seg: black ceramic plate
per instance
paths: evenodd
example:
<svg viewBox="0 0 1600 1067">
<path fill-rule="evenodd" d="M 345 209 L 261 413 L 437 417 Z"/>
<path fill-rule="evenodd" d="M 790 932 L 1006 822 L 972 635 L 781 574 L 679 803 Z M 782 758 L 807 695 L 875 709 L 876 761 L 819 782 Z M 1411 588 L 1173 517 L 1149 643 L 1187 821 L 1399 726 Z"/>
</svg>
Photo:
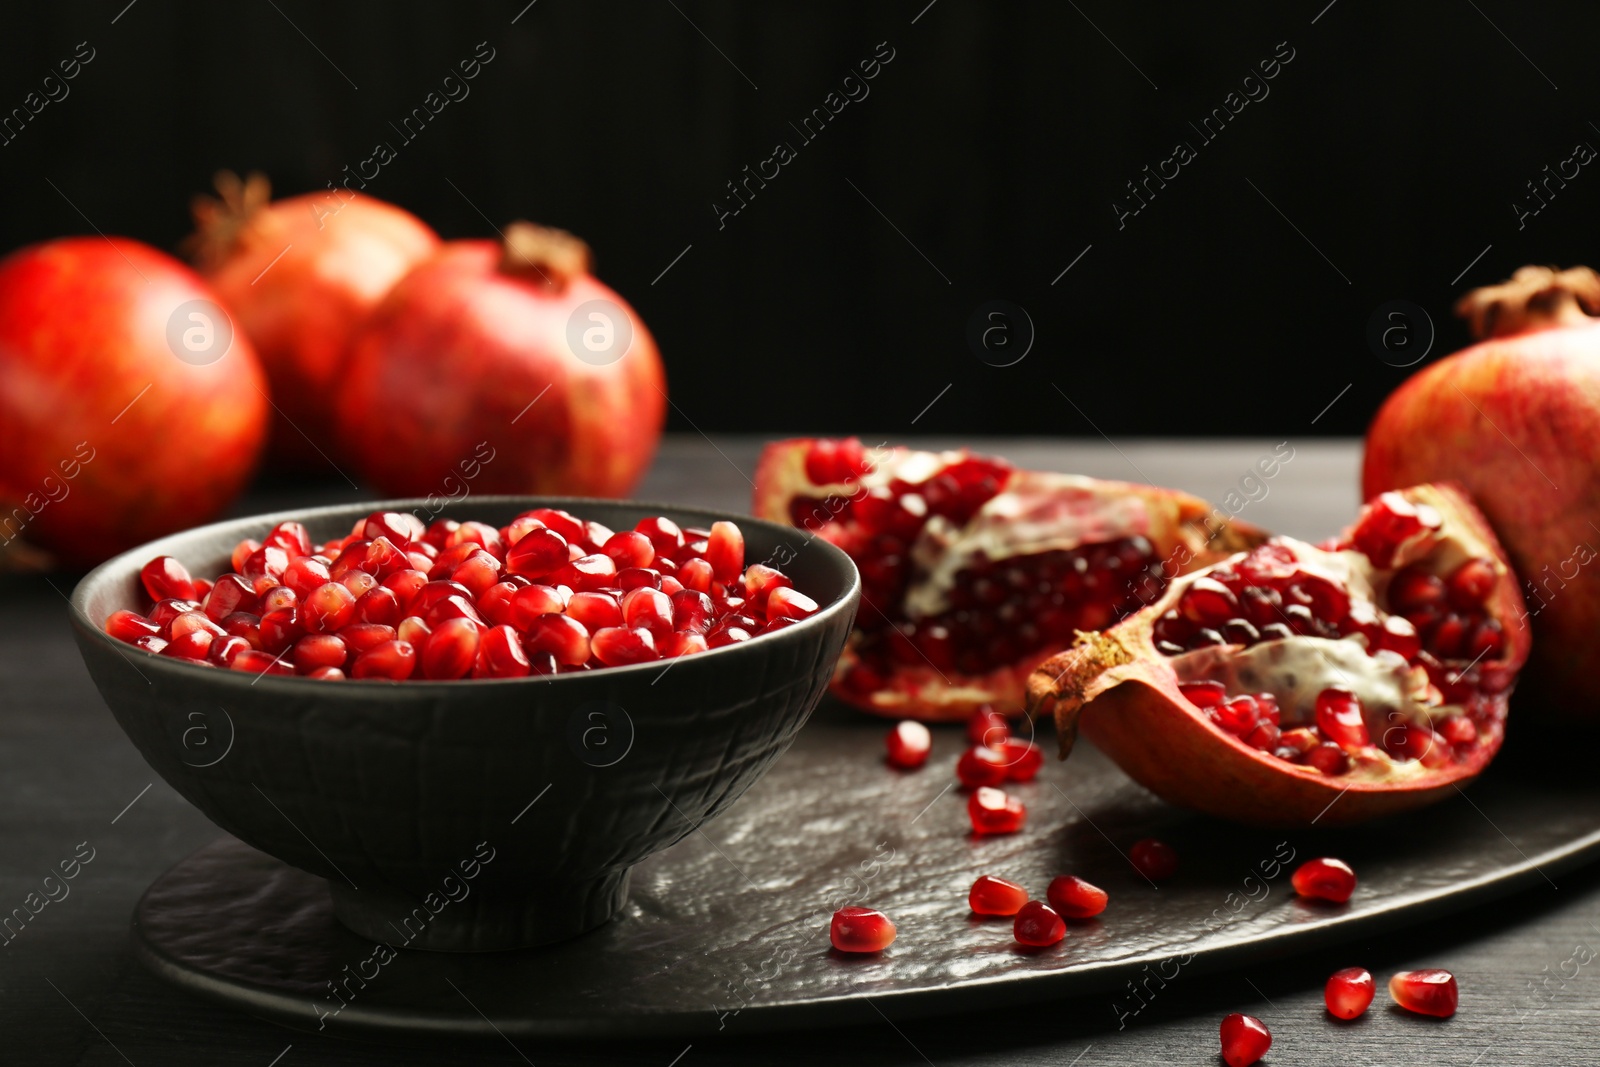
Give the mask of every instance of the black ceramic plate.
<svg viewBox="0 0 1600 1067">
<path fill-rule="evenodd" d="M 955 727 L 936 732 L 934 758 L 920 772 L 893 773 L 881 763 L 883 724 L 825 703 L 788 753 L 726 815 L 634 869 L 630 899 L 619 919 L 584 936 L 547 948 L 471 956 L 402 951 L 394 958 L 333 922 L 326 884 L 229 839 L 185 859 L 150 889 L 135 915 L 136 942 L 146 963 L 182 987 L 287 1025 L 336 1033 L 620 1037 L 859 1023 L 862 997 L 893 1018 L 1086 995 L 1080 1008 L 1130 1020 L 1167 986 L 1203 972 L 1342 941 L 1537 884 L 1600 852 L 1600 785 L 1592 775 L 1529 762 L 1534 734 L 1515 739 L 1486 777 L 1443 805 L 1366 828 L 1283 832 L 1247 830 L 1177 812 L 1145 793 L 1085 743 L 1066 765 L 1049 760 L 1037 781 L 1012 787 L 1030 808 L 1025 831 L 1009 837 L 974 839 L 951 771 L 963 741 Z M 1037 953 L 1017 948 L 1007 919 L 978 919 L 967 911 L 967 888 L 983 872 L 1019 881 L 1041 898 L 1050 876 L 1077 872 L 1110 891 L 1111 905 L 1100 919 L 1072 926 L 1064 943 Z M 828 915 L 845 901 L 879 906 L 899 923 L 899 940 L 879 957 L 846 958 L 828 947 Z M 1348 906 L 1322 906 L 1296 899 L 1288 882 L 1294 864 L 1315 855 L 1339 855 L 1356 867 L 1361 884 Z M 1183 867 L 1157 889 L 1122 857 L 1130 841 L 1156 834 L 1178 848 Z"/>
</svg>

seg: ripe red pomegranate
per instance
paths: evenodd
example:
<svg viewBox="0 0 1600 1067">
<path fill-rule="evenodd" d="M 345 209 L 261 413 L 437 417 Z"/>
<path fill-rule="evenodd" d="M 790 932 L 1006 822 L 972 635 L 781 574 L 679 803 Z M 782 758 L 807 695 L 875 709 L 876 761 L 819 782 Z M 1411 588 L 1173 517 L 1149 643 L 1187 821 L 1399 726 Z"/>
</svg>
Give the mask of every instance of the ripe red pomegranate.
<svg viewBox="0 0 1600 1067">
<path fill-rule="evenodd" d="M 1594 717 L 1600 704 L 1600 677 L 1591 666 L 1600 656 L 1600 582 L 1584 571 L 1600 552 L 1600 318 L 1600 276 L 1584 266 L 1558 272 L 1542 267 L 1523 267 L 1506 283 L 1477 290 L 1457 304 L 1481 342 L 1419 371 L 1386 400 L 1368 431 L 1363 477 L 1367 495 L 1427 481 L 1454 481 L 1466 486 L 1504 543 L 1511 562 L 1525 582 L 1528 615 L 1536 640 L 1526 681 L 1537 707 L 1568 717 Z"/>
<path fill-rule="evenodd" d="M 210 281 L 258 352 L 267 373 L 276 407 L 270 442 L 273 455 L 296 465 L 326 464 L 316 449 L 330 450 L 335 384 L 351 335 L 402 276 L 436 249 L 440 240 L 428 226 L 405 210 L 353 191 L 309 193 L 272 202 L 267 178 L 257 173 L 242 181 L 226 170 L 215 177 L 218 197 L 196 196 L 192 206 L 196 230 L 185 245 L 203 275 Z"/>
<path fill-rule="evenodd" d="M 834 675 L 833 693 L 873 714 L 934 720 L 964 719 L 986 704 L 1011 715 L 1021 711 L 1026 676 L 1043 658 L 1070 643 L 1076 630 L 1099 630 L 1156 598 L 1171 578 L 1259 541 L 1265 534 L 1194 497 L 1174 491 L 1062 474 L 1017 470 L 1001 459 L 959 452 L 933 453 L 897 448 L 865 449 L 855 440 L 795 439 L 768 444 L 755 477 L 754 514 L 814 531 L 851 554 L 863 576 L 863 600 L 852 639 Z"/>
<path fill-rule="evenodd" d="M 248 338 L 231 327 L 208 286 L 185 264 L 130 238 L 63 238 L 19 250 L 0 262 L 0 506 L 0 544 L 22 541 L 46 549 L 67 565 L 87 566 L 141 542 L 216 517 L 242 488 L 253 468 L 265 437 L 268 406 L 264 377 Z"/>
<path fill-rule="evenodd" d="M 1441 800 L 1481 772 L 1501 745 L 1510 691 L 1530 645 L 1516 581 L 1489 527 L 1458 489 L 1429 484 L 1383 495 L 1368 505 L 1346 535 L 1321 548 L 1283 537 L 1173 582 L 1159 601 L 1105 633 L 1083 634 L 1076 646 L 1042 665 L 1029 681 L 1032 713 L 1054 713 L 1066 754 L 1079 728 L 1144 786 L 1175 803 L 1241 821 L 1272 825 L 1347 824 Z"/>
<path fill-rule="evenodd" d="M 663 424 L 666 402 L 664 371 L 654 342 L 644 324 L 621 297 L 589 274 L 589 248 L 569 233 L 513 222 L 502 241 L 451 241 L 398 282 L 352 342 L 344 375 L 337 387 L 337 432 L 342 451 L 379 490 L 393 495 L 457 494 L 464 482 L 472 492 L 622 496 L 632 489 L 651 461 Z"/>
</svg>

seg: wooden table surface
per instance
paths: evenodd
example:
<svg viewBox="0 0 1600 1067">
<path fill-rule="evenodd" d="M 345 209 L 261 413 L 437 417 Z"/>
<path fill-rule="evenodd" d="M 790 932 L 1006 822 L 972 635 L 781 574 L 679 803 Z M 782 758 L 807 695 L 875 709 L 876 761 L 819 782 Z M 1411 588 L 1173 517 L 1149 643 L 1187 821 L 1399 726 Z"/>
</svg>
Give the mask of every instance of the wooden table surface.
<svg viewBox="0 0 1600 1067">
<path fill-rule="evenodd" d="M 1600 872 L 1590 866 L 1522 895 L 1319 956 L 1294 958 L 1170 985 L 1120 1031 L 1103 997 L 1020 1010 L 905 1022 L 867 1016 L 862 1027 L 760 1038 L 729 1031 L 701 1039 L 626 1044 L 494 1043 L 478 1046 L 356 1044 L 286 1030 L 178 993 L 144 971 L 131 954 L 128 924 L 134 903 L 156 875 L 221 833 L 153 774 L 114 723 L 87 676 L 69 633 L 65 598 L 76 575 L 0 577 L 0 913 L 19 906 L 61 860 L 93 853 L 65 897 L 49 904 L 13 939 L 0 942 L 0 1063 L 23 1065 L 217 1065 L 300 1067 L 316 1064 L 635 1064 L 657 1067 L 756 1064 L 1112 1065 L 1217 1064 L 1217 1022 L 1233 1010 L 1264 1017 L 1276 1035 L 1268 1064 L 1600 1064 Z M 1357 442 L 1292 440 L 1293 458 L 1265 485 L 1247 480 L 1256 460 L 1280 443 L 1272 440 L 1209 441 L 988 441 L 986 448 L 1027 466 L 1177 486 L 1222 502 L 1231 489 L 1245 519 L 1308 539 L 1329 535 L 1353 514 L 1357 498 Z M 639 497 L 744 511 L 759 440 L 686 436 L 668 440 Z M 1383 979 L 1395 970 L 1438 965 L 1456 973 L 1462 990 L 1460 1014 L 1445 1023 L 1403 1015 L 1380 995 L 1368 1015 L 1348 1025 L 1331 1021 L 1321 1010 L 1321 983 L 1332 970 L 1358 962 Z M 357 498 L 341 481 L 309 491 L 279 483 L 261 485 L 235 509 L 239 514 Z M 1430 832 L 1426 812 L 1412 816 L 1418 835 Z"/>
</svg>

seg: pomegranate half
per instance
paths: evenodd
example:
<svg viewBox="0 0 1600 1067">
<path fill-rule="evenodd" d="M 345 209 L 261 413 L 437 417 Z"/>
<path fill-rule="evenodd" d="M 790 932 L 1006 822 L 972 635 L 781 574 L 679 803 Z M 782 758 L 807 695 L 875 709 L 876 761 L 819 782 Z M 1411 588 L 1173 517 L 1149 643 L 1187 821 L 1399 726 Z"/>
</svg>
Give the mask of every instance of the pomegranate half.
<svg viewBox="0 0 1600 1067">
<path fill-rule="evenodd" d="M 832 692 L 847 702 L 875 714 L 936 720 L 964 719 L 985 703 L 1011 715 L 1022 711 L 1025 679 L 1038 662 L 1071 642 L 1077 631 L 1102 629 L 1159 597 L 1171 578 L 1261 541 L 1264 533 L 1191 495 L 1154 487 L 1014 468 L 1004 460 L 961 451 L 936 453 L 899 448 L 865 448 L 853 439 L 791 439 L 767 445 L 756 473 L 753 511 L 758 516 L 808 529 L 846 551 L 862 571 L 863 596 L 855 631 L 835 673 Z"/>
<path fill-rule="evenodd" d="M 1362 484 L 1367 495 L 1419 482 L 1449 480 L 1466 486 L 1504 542 L 1511 561 L 1524 580 L 1529 619 L 1537 639 L 1525 681 L 1534 709 L 1570 718 L 1596 718 L 1600 694 L 1600 578 L 1591 572 L 1600 553 L 1600 317 L 1600 277 L 1584 266 L 1558 272 L 1542 267 L 1523 267 L 1509 282 L 1471 292 L 1457 307 L 1481 342 L 1419 371 L 1386 400 L 1368 431 Z"/>
<path fill-rule="evenodd" d="M 1438 801 L 1481 772 L 1501 745 L 1510 692 L 1530 646 L 1517 581 L 1485 520 L 1457 488 L 1427 484 L 1379 496 L 1342 537 L 1319 548 L 1284 536 L 1172 582 L 1159 600 L 1105 633 L 1084 633 L 1075 646 L 1041 665 L 1028 681 L 1030 713 L 1055 715 L 1065 759 L 1079 729 L 1135 779 L 1170 802 L 1242 822 L 1289 826 L 1349 824 Z"/>
</svg>

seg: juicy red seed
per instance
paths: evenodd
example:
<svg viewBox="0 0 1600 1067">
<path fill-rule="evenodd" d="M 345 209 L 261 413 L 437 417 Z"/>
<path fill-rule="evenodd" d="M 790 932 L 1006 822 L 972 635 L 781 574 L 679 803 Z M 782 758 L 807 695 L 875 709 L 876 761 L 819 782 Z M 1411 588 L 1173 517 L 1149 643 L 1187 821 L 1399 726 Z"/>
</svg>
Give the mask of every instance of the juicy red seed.
<svg viewBox="0 0 1600 1067">
<path fill-rule="evenodd" d="M 289 656 L 299 673 L 306 674 L 319 667 L 342 667 L 347 657 L 347 648 L 344 641 L 335 634 L 307 634 L 296 642 Z"/>
<path fill-rule="evenodd" d="M 931 733 L 924 724 L 909 719 L 895 725 L 886 735 L 887 761 L 891 766 L 903 769 L 914 769 L 925 765 L 931 750 Z"/>
<path fill-rule="evenodd" d="M 612 535 L 603 546 L 602 551 L 613 559 L 619 569 L 632 568 L 648 568 L 655 559 L 656 551 L 651 539 L 639 531 L 623 531 Z"/>
<path fill-rule="evenodd" d="M 228 668 L 239 654 L 250 649 L 248 641 L 241 637 L 229 635 L 221 638 L 214 638 L 209 647 L 207 655 L 207 660 L 220 667 Z"/>
<path fill-rule="evenodd" d="M 465 619 L 482 624 L 482 618 L 468 597 L 459 595 L 451 595 L 435 603 L 424 618 L 430 627 L 437 628 L 442 622 L 452 619 Z"/>
<path fill-rule="evenodd" d="M 707 637 L 708 646 L 712 648 L 719 648 L 749 640 L 755 636 L 754 631 L 738 625 L 719 627 L 710 631 Z"/>
<path fill-rule="evenodd" d="M 342 669 L 335 667 L 317 667 L 306 673 L 305 677 L 320 680 L 343 680 L 346 676 Z"/>
<path fill-rule="evenodd" d="M 767 615 L 772 618 L 787 618 L 797 620 L 809 617 L 820 609 L 815 600 L 790 588 L 779 587 L 771 592 L 767 601 Z"/>
<path fill-rule="evenodd" d="M 329 581 L 317 587 L 304 598 L 299 610 L 299 621 L 308 632 L 334 632 L 353 620 L 357 598 L 341 583 Z"/>
<path fill-rule="evenodd" d="M 536 618 L 526 629 L 524 645 L 528 653 L 543 652 L 552 654 L 560 665 L 577 666 L 587 662 L 591 655 L 591 632 L 573 616 L 558 614 L 548 614 Z"/>
<path fill-rule="evenodd" d="M 1502 649 L 1504 644 L 1503 626 L 1497 619 L 1485 618 L 1476 628 L 1466 640 L 1461 654 L 1464 658 L 1479 660 L 1496 656 Z"/>
<path fill-rule="evenodd" d="M 1267 1027 L 1257 1018 L 1233 1012 L 1221 1021 L 1220 1032 L 1222 1058 L 1228 1067 L 1247 1067 L 1258 1062 L 1266 1053 L 1272 1044 L 1272 1037 Z"/>
<path fill-rule="evenodd" d="M 969 892 L 969 905 L 972 911 L 980 915 L 1007 916 L 1016 915 L 1028 901 L 1028 894 L 1025 888 L 1012 882 L 983 874 L 974 882 Z"/>
<path fill-rule="evenodd" d="M 1219 626 L 1238 614 L 1240 606 L 1235 594 L 1220 582 L 1210 577 L 1202 577 L 1195 580 L 1182 595 L 1179 604 L 1179 612 L 1191 622 L 1201 626 Z"/>
<path fill-rule="evenodd" d="M 983 705 L 969 718 L 966 731 L 968 740 L 973 744 L 999 749 L 1011 735 L 1009 721 L 989 705 Z"/>
<path fill-rule="evenodd" d="M 1374 998 L 1375 986 L 1372 974 L 1364 968 L 1352 967 L 1339 970 L 1329 977 L 1325 985 L 1324 996 L 1328 1012 L 1338 1018 L 1346 1020 L 1354 1019 L 1365 1012 Z"/>
<path fill-rule="evenodd" d="M 455 547 L 471 543 L 479 545 L 496 556 L 503 557 L 505 549 L 497 529 L 484 523 L 469 520 L 460 524 L 446 539 L 446 547 Z"/>
<path fill-rule="evenodd" d="M 1243 739 L 1248 746 L 1264 751 L 1272 751 L 1277 747 L 1281 738 L 1280 728 L 1274 723 L 1264 721 L 1257 724 Z"/>
<path fill-rule="evenodd" d="M 351 677 L 359 679 L 375 679 L 404 680 L 411 677 L 416 661 L 416 654 L 412 644 L 404 640 L 394 640 L 377 645 L 360 654 L 353 663 Z"/>
<path fill-rule="evenodd" d="M 110 614 L 105 621 L 104 628 L 108 634 L 122 641 L 131 642 L 143 636 L 155 636 L 160 633 L 161 627 L 135 612 L 127 610 L 118 610 Z"/>
<path fill-rule="evenodd" d="M 1307 766 L 1331 776 L 1344 775 L 1349 769 L 1349 758 L 1345 750 L 1335 743 L 1329 742 L 1319 744 L 1300 754 L 1300 760 Z"/>
<path fill-rule="evenodd" d="M 622 600 L 622 614 L 627 626 L 648 630 L 653 638 L 660 639 L 672 632 L 674 625 L 674 606 L 670 597 L 658 590 L 647 588 L 638 588 L 627 593 Z"/>
<path fill-rule="evenodd" d="M 299 596 L 304 597 L 332 579 L 328 566 L 314 556 L 307 555 L 293 558 L 285 568 L 281 579 L 283 584 L 294 591 Z"/>
<path fill-rule="evenodd" d="M 968 813 L 974 832 L 980 834 L 1009 834 L 1020 830 L 1026 819 L 1026 810 L 1022 802 L 998 789 L 989 787 L 980 787 L 973 792 L 968 801 Z"/>
<path fill-rule="evenodd" d="M 591 638 L 591 646 L 594 656 L 607 666 L 618 666 L 649 661 L 660 658 L 653 638 L 648 630 L 623 627 L 608 627 L 596 631 Z"/>
<path fill-rule="evenodd" d="M 1346 690 L 1330 688 L 1320 691 L 1315 702 L 1316 725 L 1325 738 L 1347 750 L 1357 749 L 1370 745 L 1371 741 L 1368 729 L 1363 717 L 1363 708 L 1358 698 Z"/>
<path fill-rule="evenodd" d="M 1385 750 L 1393 757 L 1404 760 L 1422 760 L 1427 766 L 1445 758 L 1447 741 L 1429 727 L 1414 723 L 1401 723 L 1386 729 L 1381 738 Z"/>
<path fill-rule="evenodd" d="M 403 609 L 408 609 L 428 582 L 426 571 L 412 568 L 395 572 L 382 580 L 382 585 L 393 592 Z"/>
<path fill-rule="evenodd" d="M 569 560 L 568 540 L 553 530 L 546 528 L 532 530 L 510 547 L 506 559 L 506 570 L 510 573 L 541 577 L 566 564 Z"/>
<path fill-rule="evenodd" d="M 500 562 L 491 554 L 485 550 L 478 550 L 454 569 L 450 578 L 468 588 L 474 597 L 479 596 L 499 581 L 502 568 Z"/>
<path fill-rule="evenodd" d="M 291 556 L 307 555 L 311 553 L 312 546 L 307 530 L 301 523 L 294 521 L 286 521 L 275 526 L 263 540 L 263 546 L 273 546 L 281 549 Z"/>
<path fill-rule="evenodd" d="M 704 635 L 695 632 L 677 631 L 667 636 L 658 646 L 661 652 L 662 658 L 675 658 L 679 656 L 706 651 L 710 647 Z"/>
<path fill-rule="evenodd" d="M 817 485 L 827 485 L 849 482 L 859 477 L 869 469 L 861 442 L 856 437 L 842 440 L 819 439 L 809 445 L 805 459 L 805 469 L 808 480 Z"/>
<path fill-rule="evenodd" d="M 1463 563 L 1453 571 L 1446 581 L 1447 594 L 1451 604 L 1459 610 L 1468 611 L 1481 608 L 1494 588 L 1497 578 L 1493 563 L 1489 559 L 1473 558 Z"/>
<path fill-rule="evenodd" d="M 895 939 L 897 931 L 894 923 L 880 911 L 860 906 L 848 906 L 838 910 L 833 914 L 830 924 L 830 939 L 834 948 L 842 952 L 863 953 L 879 952 L 887 948 Z"/>
<path fill-rule="evenodd" d="M 441 623 L 428 638 L 422 653 L 422 673 L 425 678 L 433 680 L 447 680 L 463 678 L 475 665 L 480 639 L 479 624 L 467 618 L 452 618 Z"/>
<path fill-rule="evenodd" d="M 623 626 L 625 620 L 618 598 L 607 592 L 582 592 L 573 594 L 566 606 L 566 614 L 580 623 L 591 632 L 607 627 Z"/>
<path fill-rule="evenodd" d="M 977 788 L 987 786 L 998 786 L 1007 779 L 1008 765 L 1005 755 L 1000 751 L 983 746 L 974 746 L 963 753 L 956 764 L 956 777 L 965 788 Z"/>
<path fill-rule="evenodd" d="M 408 616 L 403 618 L 397 627 L 397 639 L 408 642 L 419 650 L 425 645 L 427 637 L 432 633 L 431 629 L 421 618 L 414 616 Z"/>
<path fill-rule="evenodd" d="M 1084 919 L 1099 915 L 1106 909 L 1109 895 L 1103 890 L 1079 877 L 1071 875 L 1060 875 L 1051 881 L 1047 890 L 1048 901 L 1053 909 L 1060 914 L 1069 918 Z"/>
<path fill-rule="evenodd" d="M 1292 875 L 1292 882 L 1296 892 L 1303 897 L 1343 904 L 1349 900 L 1356 886 L 1356 877 L 1352 869 L 1341 860 L 1326 857 L 1312 859 L 1299 866 Z"/>
<path fill-rule="evenodd" d="M 671 599 L 673 607 L 673 627 L 678 630 L 703 634 L 712 627 L 714 606 L 709 596 L 704 593 L 689 589 L 684 589 L 672 595 Z"/>
<path fill-rule="evenodd" d="M 1235 736 L 1243 737 L 1254 729 L 1261 715 L 1256 699 L 1248 695 L 1239 695 L 1209 710 L 1212 720 L 1223 730 Z"/>
<path fill-rule="evenodd" d="M 724 521 L 717 521 L 712 524 L 704 558 L 711 565 L 714 577 L 723 583 L 732 582 L 743 573 L 745 547 L 742 533 L 736 524 Z"/>
<path fill-rule="evenodd" d="M 372 541 L 382 536 L 395 545 L 404 545 L 411 541 L 419 539 L 423 532 L 420 521 L 410 514 L 394 512 L 375 512 L 362 523 L 361 537 Z"/>
<path fill-rule="evenodd" d="M 229 669 L 258 675 L 263 674 L 292 675 L 294 671 L 291 665 L 282 659 L 264 651 L 246 650 L 235 655 Z"/>
<path fill-rule="evenodd" d="M 1178 855 L 1169 845 L 1157 839 L 1147 838 L 1135 842 L 1128 850 L 1128 857 L 1138 871 L 1153 882 L 1159 882 L 1171 877 L 1176 873 L 1179 865 Z"/>
<path fill-rule="evenodd" d="M 245 562 L 253 553 L 261 547 L 260 542 L 250 539 L 243 539 L 236 545 L 230 559 L 230 563 L 234 571 L 241 573 Z"/>
<path fill-rule="evenodd" d="M 1028 947 L 1046 947 L 1062 941 L 1066 934 L 1066 926 L 1061 916 L 1047 904 L 1036 900 L 1029 900 L 1016 913 L 1013 929 L 1016 941 Z"/>
<path fill-rule="evenodd" d="M 743 577 L 743 584 L 748 601 L 759 610 L 765 610 L 766 600 L 773 590 L 781 587 L 792 588 L 792 583 L 789 578 L 776 569 L 763 564 L 758 563 L 748 566 Z"/>
<path fill-rule="evenodd" d="M 1376 649 L 1393 651 L 1409 662 L 1415 658 L 1423 645 L 1414 625 L 1403 616 L 1391 615 L 1384 619 L 1376 638 Z"/>
<path fill-rule="evenodd" d="M 1416 563 L 1399 570 L 1391 580 L 1387 592 L 1387 599 L 1390 610 L 1400 614 L 1408 614 L 1414 611 L 1437 606 L 1444 601 L 1446 594 L 1444 583 L 1440 578 L 1424 570 Z"/>
<path fill-rule="evenodd" d="M 289 557 L 282 548 L 270 545 L 264 545 L 246 559 L 241 575 L 249 582 L 258 594 L 264 593 L 274 585 L 279 584 L 282 575 L 289 562 Z"/>
<path fill-rule="evenodd" d="M 253 613 L 260 605 L 260 599 L 249 584 L 238 574 L 225 574 L 218 578 L 206 596 L 204 603 L 205 613 L 214 620 L 219 620 L 230 614 L 240 611 Z"/>
<path fill-rule="evenodd" d="M 159 655 L 191 660 L 199 660 L 205 658 L 215 637 L 207 630 L 193 630 L 174 637 L 159 651 Z"/>
<path fill-rule="evenodd" d="M 1438 732 L 1450 744 L 1469 744 L 1477 740 L 1478 734 L 1477 727 L 1463 715 L 1451 715 L 1438 723 Z"/>
<path fill-rule="evenodd" d="M 1006 780 L 1018 782 L 1030 781 L 1036 777 L 1043 765 L 1043 751 L 1031 741 L 1021 740 L 1008 740 L 1003 742 L 999 750 L 1005 762 Z"/>
<path fill-rule="evenodd" d="M 664 577 L 660 572 L 652 568 L 626 567 L 617 573 L 617 583 L 624 592 L 639 588 L 648 588 L 666 591 L 664 587 Z"/>
<path fill-rule="evenodd" d="M 1456 979 L 1449 971 L 1438 969 L 1398 972 L 1389 981 L 1389 991 L 1396 1004 L 1410 1012 L 1444 1018 L 1451 1016 L 1456 1012 L 1459 994 Z"/>
<path fill-rule="evenodd" d="M 260 627 L 261 649 L 275 655 L 281 653 L 290 647 L 305 631 L 298 618 L 298 608 L 288 608 L 269 612 L 261 618 Z"/>
<path fill-rule="evenodd" d="M 1180 693 L 1194 705 L 1201 708 L 1217 707 L 1227 699 L 1226 690 L 1222 683 L 1214 681 L 1183 682 L 1179 686 Z"/>
<path fill-rule="evenodd" d="M 1367 505 L 1350 536 L 1351 545 L 1371 559 L 1380 568 L 1390 567 L 1396 551 L 1402 544 L 1441 526 L 1443 522 L 1435 510 L 1425 505 L 1415 507 L 1398 492 L 1386 492 Z"/>
<path fill-rule="evenodd" d="M 616 566 L 610 557 L 603 554 L 596 553 L 579 557 L 547 575 L 548 584 L 564 585 L 575 590 L 592 591 L 610 585 L 616 574 Z"/>
<path fill-rule="evenodd" d="M 483 677 L 523 677 L 530 673 L 530 663 L 518 634 L 509 625 L 500 625 L 492 628 L 480 638 L 475 675 Z"/>
<path fill-rule="evenodd" d="M 337 635 L 344 643 L 352 657 L 365 652 L 378 645 L 397 638 L 395 627 L 389 625 L 357 622 L 347 626 L 340 630 Z"/>
<path fill-rule="evenodd" d="M 635 530 L 649 538 L 657 555 L 676 559 L 685 544 L 685 539 L 681 528 L 673 521 L 663 516 L 645 518 L 635 525 Z"/>
</svg>

